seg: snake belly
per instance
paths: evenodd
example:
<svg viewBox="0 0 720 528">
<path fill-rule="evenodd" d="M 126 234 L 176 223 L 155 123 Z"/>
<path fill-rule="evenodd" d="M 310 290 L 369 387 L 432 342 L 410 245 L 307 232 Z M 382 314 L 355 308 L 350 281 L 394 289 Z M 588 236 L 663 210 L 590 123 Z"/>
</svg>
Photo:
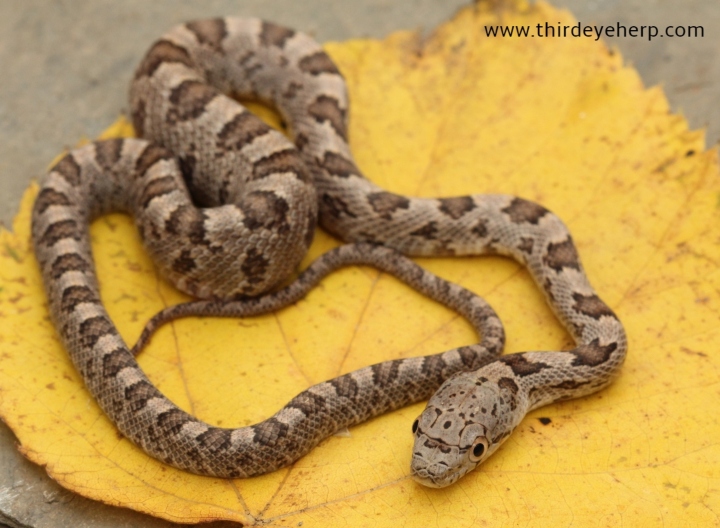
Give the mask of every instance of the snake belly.
<svg viewBox="0 0 720 528">
<path fill-rule="evenodd" d="M 590 285 L 569 232 L 560 219 L 540 205 L 514 196 L 489 194 L 444 198 L 413 198 L 389 192 L 366 180 L 353 161 L 347 137 L 348 98 L 343 78 L 331 59 L 308 35 L 256 19 L 226 18 L 190 22 L 170 30 L 148 50 L 129 88 L 133 122 L 140 139 L 101 141 L 70 152 L 53 167 L 40 191 L 33 210 L 33 240 L 54 322 L 62 341 L 91 394 L 122 433 L 156 459 L 195 473 L 228 478 L 256 476 L 292 463 L 337 430 L 432 395 L 427 408 L 413 425 L 414 445 L 410 472 L 419 483 L 435 487 L 450 485 L 493 453 L 530 410 L 555 401 L 582 396 L 604 388 L 617 376 L 628 346 L 621 322 Z M 147 249 L 168 279 L 184 292 L 210 299 L 197 313 L 232 313 L 250 315 L 293 303 L 325 274 L 345 264 L 364 263 L 386 270 L 469 317 L 482 335 L 481 343 L 432 356 L 383 362 L 310 387 L 270 418 L 251 427 L 218 428 L 190 416 L 161 394 L 139 367 L 101 303 L 88 232 L 89 221 L 112 210 L 132 213 Z M 524 265 L 577 345 L 572 350 L 527 352 L 502 356 L 503 326 L 483 300 L 422 270 L 397 252 L 410 256 L 507 255 Z M 293 272 L 311 242 L 316 223 L 351 245 L 320 260 L 296 286 L 266 296 Z M 288 125 L 292 142 L 265 125 L 228 95 L 257 99 L 274 105 Z"/>
</svg>

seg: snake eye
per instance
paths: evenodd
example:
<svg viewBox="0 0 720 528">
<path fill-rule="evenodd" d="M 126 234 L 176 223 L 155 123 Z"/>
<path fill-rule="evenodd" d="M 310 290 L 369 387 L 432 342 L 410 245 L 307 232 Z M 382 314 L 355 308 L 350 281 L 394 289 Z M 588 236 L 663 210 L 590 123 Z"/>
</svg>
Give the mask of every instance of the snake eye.
<svg viewBox="0 0 720 528">
<path fill-rule="evenodd" d="M 488 440 L 484 437 L 478 437 L 475 442 L 472 449 L 471 460 L 475 462 L 480 460 L 486 452 L 488 448 Z"/>
<path fill-rule="evenodd" d="M 417 431 L 419 426 L 419 419 L 417 419 L 413 422 L 412 427 L 412 432 L 414 435 Z"/>
</svg>

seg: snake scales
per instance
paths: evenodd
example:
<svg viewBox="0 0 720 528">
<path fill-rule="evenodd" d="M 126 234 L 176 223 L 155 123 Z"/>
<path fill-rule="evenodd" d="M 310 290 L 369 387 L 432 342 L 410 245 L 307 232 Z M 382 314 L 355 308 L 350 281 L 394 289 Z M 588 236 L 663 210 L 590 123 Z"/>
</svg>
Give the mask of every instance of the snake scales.
<svg viewBox="0 0 720 528">
<path fill-rule="evenodd" d="M 35 202 L 32 221 L 34 243 L 55 325 L 89 391 L 121 432 L 155 458 L 195 473 L 224 477 L 247 477 L 272 471 L 293 462 L 334 431 L 433 395 L 412 429 L 415 437 L 411 470 L 415 480 L 434 488 L 451 484 L 493 453 L 530 410 L 554 401 L 586 395 L 607 386 L 617 374 L 626 354 L 626 337 L 621 323 L 588 283 L 569 232 L 557 217 L 541 206 L 514 196 L 480 195 L 434 199 L 411 198 L 387 192 L 364 178 L 354 163 L 347 140 L 348 101 L 344 81 L 333 62 L 309 36 L 259 20 L 230 18 L 191 22 L 172 29 L 151 47 L 135 74 L 130 91 L 134 127 L 142 138 L 97 142 L 69 153 L 52 168 Z M 185 292 L 211 299 L 175 309 L 177 314 L 252 315 L 296 301 L 323 276 L 343 264 L 368 263 L 392 273 L 470 318 L 482 336 L 481 343 L 432 356 L 385 362 L 309 387 L 272 417 L 256 425 L 234 429 L 217 428 L 195 419 L 164 397 L 144 375 L 101 304 L 87 229 L 91 219 L 116 209 L 132 213 L 149 252 L 169 279 Z M 503 327 L 490 307 L 472 293 L 436 278 L 388 247 L 415 256 L 505 254 L 525 265 L 576 343 L 574 350 L 518 353 L 499 357 L 504 341 Z M 360 243 L 339 248 L 318 260 L 292 285 L 271 295 L 255 297 L 279 285 L 296 267 L 310 244 L 317 218 L 323 227 L 343 240 Z M 294 145 L 224 93 L 270 102 L 288 122 Z"/>
</svg>

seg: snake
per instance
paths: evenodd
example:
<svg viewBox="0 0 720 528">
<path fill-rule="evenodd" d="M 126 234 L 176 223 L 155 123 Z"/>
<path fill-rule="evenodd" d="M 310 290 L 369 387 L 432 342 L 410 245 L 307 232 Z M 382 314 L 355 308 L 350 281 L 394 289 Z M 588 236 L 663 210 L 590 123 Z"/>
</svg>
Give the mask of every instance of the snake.
<svg viewBox="0 0 720 528">
<path fill-rule="evenodd" d="M 342 74 L 323 48 L 306 34 L 259 19 L 228 17 L 188 22 L 170 30 L 153 44 L 136 69 L 129 91 L 132 121 L 138 137 L 94 142 L 67 153 L 47 174 L 32 208 L 32 237 L 52 320 L 63 345 L 93 398 L 122 434 L 155 459 L 189 472 L 223 478 L 245 478 L 274 471 L 293 463 L 333 433 L 410 403 L 430 399 L 414 424 L 410 476 L 430 488 L 451 485 L 493 454 L 531 410 L 557 401 L 584 396 L 605 388 L 618 376 L 627 351 L 627 338 L 621 322 L 590 284 L 569 231 L 560 218 L 541 205 L 514 195 L 488 194 L 434 198 L 409 197 L 388 191 L 367 180 L 353 160 L 348 140 L 348 93 Z M 219 428 L 190 415 L 163 395 L 142 370 L 102 304 L 89 235 L 90 221 L 113 210 L 131 213 L 146 248 L 162 273 L 179 289 L 201 299 L 154 321 L 185 315 L 255 315 L 293 304 L 334 268 L 355 264 L 370 265 L 392 274 L 468 318 L 482 336 L 479 343 L 428 356 L 389 360 L 310 386 L 271 417 L 252 426 Z M 422 269 L 408 257 L 457 257 L 488 254 L 508 256 L 524 266 L 575 343 L 573 349 L 502 354 L 504 331 L 498 316 L 483 299 Z M 312 240 L 317 224 L 347 244 L 325 254 L 289 284 Z M 252 99 L 274 106 L 287 126 L 286 135 L 266 125 L 237 100 Z"/>
</svg>

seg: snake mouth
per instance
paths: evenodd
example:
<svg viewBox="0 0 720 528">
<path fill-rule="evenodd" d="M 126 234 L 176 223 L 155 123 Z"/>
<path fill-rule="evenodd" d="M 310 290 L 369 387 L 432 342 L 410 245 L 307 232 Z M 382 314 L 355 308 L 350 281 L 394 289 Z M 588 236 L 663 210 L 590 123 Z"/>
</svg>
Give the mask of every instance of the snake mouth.
<svg viewBox="0 0 720 528">
<path fill-rule="evenodd" d="M 432 488 L 440 488 L 445 487 L 455 482 L 459 477 L 447 464 L 440 462 L 429 464 L 422 458 L 416 455 L 413 456 L 411 467 L 411 477 L 418 483 L 424 486 Z"/>
</svg>

